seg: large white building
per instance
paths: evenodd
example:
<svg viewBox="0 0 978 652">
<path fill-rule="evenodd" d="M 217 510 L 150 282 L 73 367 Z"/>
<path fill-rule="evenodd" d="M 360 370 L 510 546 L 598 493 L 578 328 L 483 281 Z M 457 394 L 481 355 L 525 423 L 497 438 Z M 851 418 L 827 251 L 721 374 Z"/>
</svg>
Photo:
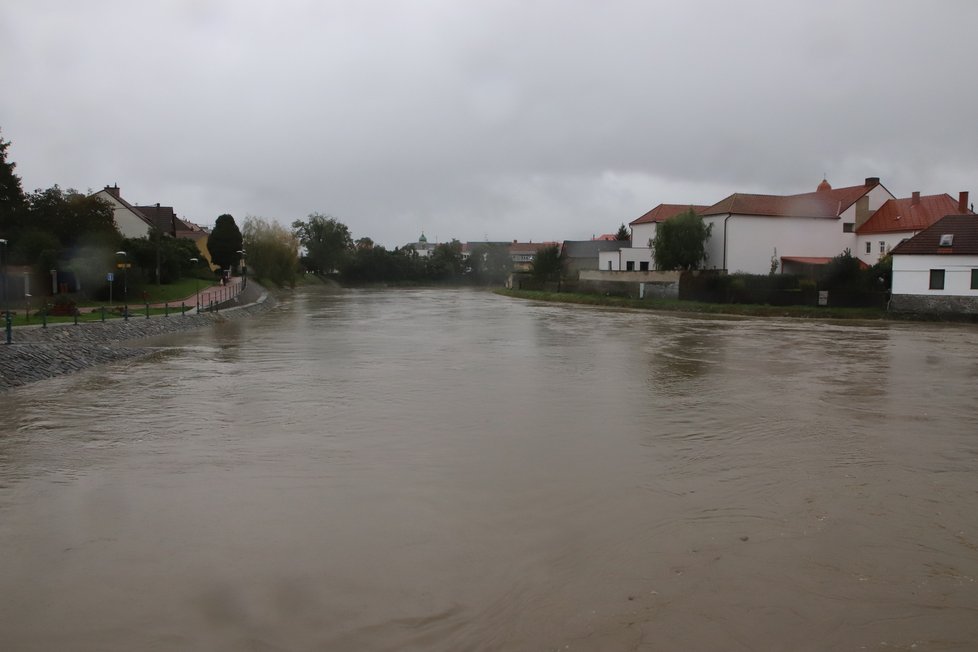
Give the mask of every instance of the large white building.
<svg viewBox="0 0 978 652">
<path fill-rule="evenodd" d="M 734 193 L 701 213 L 705 223 L 712 225 L 712 232 L 707 244 L 707 258 L 704 268 L 756 274 L 794 270 L 796 264 L 808 265 L 826 261 L 848 249 L 854 249 L 856 229 L 887 201 L 895 197 L 873 176 L 866 179 L 863 185 L 834 189 L 824 179 L 814 192 L 791 195 L 769 195 Z"/>
<path fill-rule="evenodd" d="M 873 176 L 862 184 L 834 189 L 824 178 L 814 192 L 789 195 L 735 193 L 710 206 L 691 206 L 712 229 L 706 244 L 707 258 L 703 268 L 765 275 L 771 272 L 806 273 L 848 250 L 866 266 L 872 266 L 901 242 L 912 237 L 944 215 L 968 213 L 968 192 L 962 192 L 957 202 L 947 194 L 922 196 L 917 191 L 909 198 L 897 199 Z M 691 208 L 689 204 L 660 204 L 630 224 L 632 235 L 630 245 L 599 255 L 598 269 L 604 271 L 643 271 L 656 268 L 650 244 L 659 224 Z"/>
</svg>

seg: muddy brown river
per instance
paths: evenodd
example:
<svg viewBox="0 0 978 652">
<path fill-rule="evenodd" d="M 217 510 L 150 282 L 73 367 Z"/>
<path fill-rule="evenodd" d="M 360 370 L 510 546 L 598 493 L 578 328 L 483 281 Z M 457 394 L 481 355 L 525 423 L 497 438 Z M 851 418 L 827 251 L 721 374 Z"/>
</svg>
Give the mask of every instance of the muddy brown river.
<svg viewBox="0 0 978 652">
<path fill-rule="evenodd" d="M 622 312 L 524 302 L 477 291 L 433 290 L 324 292 L 305 289 L 269 314 L 155 341 L 160 353 L 0 393 L 0 649 L 16 651 L 272 650 L 480 650 L 978 650 L 978 326 L 739 319 Z"/>
</svg>

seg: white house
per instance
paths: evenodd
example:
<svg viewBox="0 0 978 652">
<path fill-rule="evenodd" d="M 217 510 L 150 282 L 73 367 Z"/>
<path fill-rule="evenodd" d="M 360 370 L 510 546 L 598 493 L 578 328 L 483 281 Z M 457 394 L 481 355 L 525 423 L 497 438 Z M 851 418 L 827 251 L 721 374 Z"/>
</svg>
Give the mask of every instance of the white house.
<svg viewBox="0 0 978 652">
<path fill-rule="evenodd" d="M 600 252 L 598 269 L 604 271 L 648 271 L 655 268 L 654 256 L 650 244 L 655 235 L 659 223 L 676 216 L 692 208 L 698 213 L 709 208 L 706 206 L 683 204 L 660 204 L 630 223 L 631 239 L 627 246 L 623 246 L 614 250 Z"/>
<path fill-rule="evenodd" d="M 945 216 L 910 239 L 892 249 L 893 274 L 890 310 L 907 312 L 949 312 L 978 314 L 978 215 L 968 214 Z"/>
<path fill-rule="evenodd" d="M 910 198 L 892 199 L 886 201 L 866 222 L 856 227 L 856 242 L 852 253 L 868 265 L 872 265 L 902 242 L 911 238 L 921 231 L 929 227 L 946 215 L 961 214 L 968 214 L 968 192 L 961 192 L 957 201 L 947 194 L 921 196 L 919 192 L 914 192 Z"/>
<path fill-rule="evenodd" d="M 797 260 L 821 262 L 826 262 L 854 245 L 856 229 L 887 201 L 894 198 L 875 176 L 867 179 L 863 185 L 834 189 L 824 179 L 814 192 L 786 196 L 735 193 L 701 212 L 704 222 L 713 225 L 711 236 L 707 242 L 707 259 L 704 268 L 766 275 L 772 271 L 792 271 L 791 264 Z"/>
<path fill-rule="evenodd" d="M 116 228 L 125 238 L 135 238 L 146 237 L 153 224 L 152 220 L 145 215 L 136 207 L 121 198 L 119 186 L 115 185 L 111 187 L 107 186 L 102 190 L 93 195 L 112 205 Z"/>
</svg>

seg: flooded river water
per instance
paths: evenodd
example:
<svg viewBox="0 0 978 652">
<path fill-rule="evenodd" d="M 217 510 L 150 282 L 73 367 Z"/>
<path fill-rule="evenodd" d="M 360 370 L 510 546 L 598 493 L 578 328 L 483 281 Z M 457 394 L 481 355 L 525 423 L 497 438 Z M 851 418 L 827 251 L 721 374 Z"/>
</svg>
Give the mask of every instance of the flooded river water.
<svg viewBox="0 0 978 652">
<path fill-rule="evenodd" d="M 0 650 L 975 650 L 978 646 L 978 332 L 975 326 L 707 318 L 545 305 L 474 291 L 364 291 L 332 294 L 307 289 L 268 314 L 158 341 L 156 355 L 0 393 Z"/>
</svg>

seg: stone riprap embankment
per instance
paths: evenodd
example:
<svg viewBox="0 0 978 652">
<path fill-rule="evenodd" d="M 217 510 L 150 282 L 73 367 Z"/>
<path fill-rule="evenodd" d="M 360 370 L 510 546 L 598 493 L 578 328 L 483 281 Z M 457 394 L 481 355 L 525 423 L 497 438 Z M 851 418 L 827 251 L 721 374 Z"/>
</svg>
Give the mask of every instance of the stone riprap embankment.
<svg viewBox="0 0 978 652">
<path fill-rule="evenodd" d="M 15 328 L 10 346 L 2 343 L 6 340 L 0 338 L 0 392 L 21 385 L 64 374 L 71 373 L 99 364 L 146 355 L 156 350 L 139 344 L 140 339 L 196 329 L 223 321 L 249 317 L 272 308 L 276 302 L 258 287 L 254 285 L 254 290 L 250 287 L 240 296 L 241 300 L 252 300 L 249 304 L 200 314 L 188 313 L 184 315 L 154 316 L 149 319 L 137 314 L 127 320 L 115 319 L 104 322 L 87 322 L 76 325 L 68 324 Z"/>
</svg>

